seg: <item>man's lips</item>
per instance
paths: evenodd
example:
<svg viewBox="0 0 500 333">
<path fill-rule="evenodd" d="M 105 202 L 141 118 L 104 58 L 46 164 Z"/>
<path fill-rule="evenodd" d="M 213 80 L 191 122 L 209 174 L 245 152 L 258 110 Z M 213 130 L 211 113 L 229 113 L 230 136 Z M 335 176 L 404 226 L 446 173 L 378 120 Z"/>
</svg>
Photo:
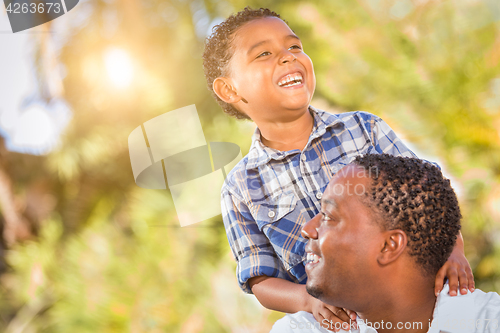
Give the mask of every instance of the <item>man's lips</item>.
<svg viewBox="0 0 500 333">
<path fill-rule="evenodd" d="M 322 258 L 318 255 L 311 251 L 307 251 L 306 254 L 305 266 L 311 265 L 313 265 L 317 264 L 322 261 Z"/>
</svg>

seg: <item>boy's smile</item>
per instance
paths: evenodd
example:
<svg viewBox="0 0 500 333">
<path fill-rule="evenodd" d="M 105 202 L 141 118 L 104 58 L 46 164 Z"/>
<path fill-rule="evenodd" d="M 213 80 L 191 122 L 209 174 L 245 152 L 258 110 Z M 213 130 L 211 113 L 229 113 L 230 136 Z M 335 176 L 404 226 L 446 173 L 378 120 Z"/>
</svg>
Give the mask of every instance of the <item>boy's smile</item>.
<svg viewBox="0 0 500 333">
<path fill-rule="evenodd" d="M 248 103 L 236 102 L 235 106 L 240 110 L 245 113 L 260 126 L 261 122 L 287 122 L 292 121 L 302 116 L 306 113 L 315 88 L 315 78 L 312 61 L 303 51 L 301 41 L 281 19 L 273 17 L 269 17 L 251 21 L 242 26 L 235 34 L 232 46 L 234 53 L 229 64 L 229 72 L 226 78 L 237 94 L 245 99 Z"/>
</svg>

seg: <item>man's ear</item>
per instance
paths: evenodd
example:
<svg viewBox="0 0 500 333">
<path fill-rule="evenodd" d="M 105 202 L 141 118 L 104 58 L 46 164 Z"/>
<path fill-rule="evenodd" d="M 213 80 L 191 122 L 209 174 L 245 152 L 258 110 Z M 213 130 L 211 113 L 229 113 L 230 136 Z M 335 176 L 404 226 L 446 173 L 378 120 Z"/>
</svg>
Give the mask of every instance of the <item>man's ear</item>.
<svg viewBox="0 0 500 333">
<path fill-rule="evenodd" d="M 219 77 L 214 80 L 213 85 L 213 89 L 214 91 L 220 99 L 227 103 L 231 104 L 239 102 L 242 99 L 233 88 L 231 84 L 229 83 L 228 79 L 223 77 Z"/>
<path fill-rule="evenodd" d="M 405 249 L 407 245 L 407 237 L 404 231 L 398 229 L 396 230 L 390 230 L 385 233 L 384 244 L 378 255 L 377 260 L 380 265 L 387 265 L 391 263 L 397 259 L 402 254 Z"/>
</svg>

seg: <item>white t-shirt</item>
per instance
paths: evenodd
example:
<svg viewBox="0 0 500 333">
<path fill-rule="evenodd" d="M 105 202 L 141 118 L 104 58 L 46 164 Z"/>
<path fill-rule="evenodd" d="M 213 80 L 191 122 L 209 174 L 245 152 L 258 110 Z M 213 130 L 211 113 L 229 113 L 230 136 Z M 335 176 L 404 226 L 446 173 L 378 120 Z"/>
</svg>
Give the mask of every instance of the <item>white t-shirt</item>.
<svg viewBox="0 0 500 333">
<path fill-rule="evenodd" d="M 437 333 L 441 332 L 452 333 L 500 333 L 500 295 L 494 292 L 485 293 L 477 288 L 473 293 L 469 292 L 465 295 L 459 294 L 453 297 L 448 294 L 450 285 L 446 284 L 438 296 L 434 310 L 432 323 L 388 323 L 374 323 L 364 322 L 361 318 L 357 318 L 358 329 L 353 329 L 349 331 L 342 330 L 339 332 L 365 333 L 376 333 L 381 324 L 385 328 L 399 329 L 425 327 L 429 328 L 427 333 Z M 322 327 L 310 313 L 302 311 L 292 314 L 288 314 L 284 317 L 275 323 L 270 333 L 329 333 L 333 332 Z"/>
</svg>

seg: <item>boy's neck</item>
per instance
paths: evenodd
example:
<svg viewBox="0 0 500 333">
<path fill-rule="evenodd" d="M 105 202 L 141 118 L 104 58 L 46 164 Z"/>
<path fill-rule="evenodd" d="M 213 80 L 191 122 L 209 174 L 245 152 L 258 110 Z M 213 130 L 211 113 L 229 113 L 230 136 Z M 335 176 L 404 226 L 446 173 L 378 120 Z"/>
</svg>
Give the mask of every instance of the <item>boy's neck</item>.
<svg viewBox="0 0 500 333">
<path fill-rule="evenodd" d="M 308 141 L 313 127 L 314 121 L 313 117 L 308 110 L 295 120 L 284 122 L 269 122 L 258 124 L 259 129 L 261 133 L 261 140 L 263 144 L 271 148 L 283 151 L 288 151 L 298 149 L 302 151 L 305 147 Z"/>
</svg>

